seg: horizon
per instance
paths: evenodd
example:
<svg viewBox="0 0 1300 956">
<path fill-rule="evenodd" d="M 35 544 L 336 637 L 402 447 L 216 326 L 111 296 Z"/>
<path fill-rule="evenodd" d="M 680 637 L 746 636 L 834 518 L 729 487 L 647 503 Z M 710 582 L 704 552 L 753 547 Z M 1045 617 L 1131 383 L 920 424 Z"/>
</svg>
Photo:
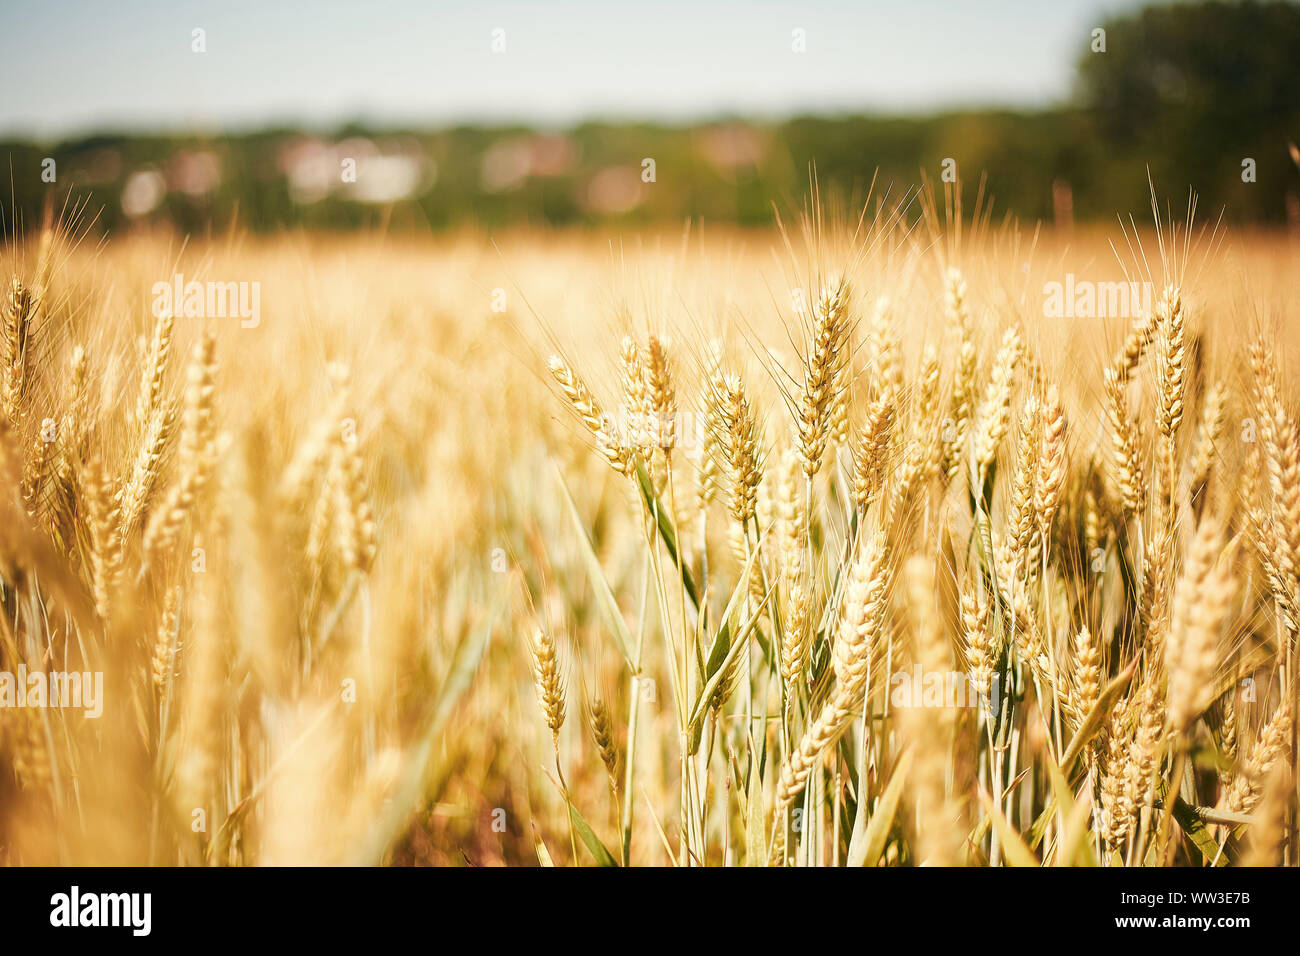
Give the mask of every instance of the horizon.
<svg viewBox="0 0 1300 956">
<path fill-rule="evenodd" d="M 307 124 L 269 117 L 265 122 L 254 121 L 245 126 L 212 127 L 148 126 L 92 126 L 47 139 L 0 129 L 0 141 L 41 145 L 68 145 L 105 138 L 178 140 L 200 140 L 208 138 L 241 138 L 272 133 L 295 134 L 328 138 L 356 130 L 378 136 L 408 134 L 417 135 L 436 134 L 459 130 L 503 131 L 510 130 L 540 134 L 570 134 L 588 127 L 619 128 L 643 127 L 682 132 L 710 126 L 739 125 L 760 128 L 804 120 L 836 122 L 899 120 L 923 123 L 950 117 L 1005 114 L 1012 116 L 1048 115 L 1071 108 L 1069 103 L 1053 103 L 1040 106 L 970 103 L 900 113 L 874 109 L 813 111 L 776 114 L 717 112 L 677 118 L 600 115 L 594 114 L 549 124 L 531 123 L 516 119 L 454 120 L 402 123 L 353 116 Z"/>
</svg>

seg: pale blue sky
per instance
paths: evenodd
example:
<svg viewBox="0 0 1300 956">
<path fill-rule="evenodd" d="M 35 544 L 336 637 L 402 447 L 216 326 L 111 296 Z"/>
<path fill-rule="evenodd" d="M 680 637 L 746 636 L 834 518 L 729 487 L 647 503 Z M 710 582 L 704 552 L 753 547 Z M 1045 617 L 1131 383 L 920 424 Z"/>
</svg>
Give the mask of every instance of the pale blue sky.
<svg viewBox="0 0 1300 956">
<path fill-rule="evenodd" d="M 969 105 L 1036 106 L 1063 100 L 1070 92 L 1075 62 L 1106 13 L 1138 7 L 1136 0 L 933 0 L 768 2 L 537 0 L 531 2 L 407 0 L 280 2 L 273 0 L 49 0 L 37 2 L 0 1 L 0 132 L 46 137 L 119 128 L 230 131 L 275 123 L 328 125 L 351 119 L 422 125 L 513 120 L 559 126 L 590 117 L 682 120 L 731 112 L 772 116 L 795 112 L 922 111 Z M 191 30 L 206 29 L 207 53 L 191 53 Z M 807 53 L 792 53 L 792 30 L 806 30 Z M 505 30 L 506 52 L 492 53 L 492 30 Z"/>
</svg>

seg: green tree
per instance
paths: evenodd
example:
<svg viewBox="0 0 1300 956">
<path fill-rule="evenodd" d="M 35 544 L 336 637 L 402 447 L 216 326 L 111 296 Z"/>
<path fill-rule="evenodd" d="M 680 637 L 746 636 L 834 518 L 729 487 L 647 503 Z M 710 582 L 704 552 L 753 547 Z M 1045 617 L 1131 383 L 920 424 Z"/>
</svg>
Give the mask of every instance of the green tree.
<svg viewBox="0 0 1300 956">
<path fill-rule="evenodd" d="M 1112 188 L 1130 192 L 1134 176 L 1144 178 L 1147 165 L 1161 189 L 1191 187 L 1211 203 L 1226 206 L 1233 218 L 1279 219 L 1284 215 L 1286 191 L 1296 189 L 1296 171 L 1288 156 L 1288 143 L 1300 136 L 1300 5 L 1288 2 L 1213 2 L 1158 5 L 1104 23 L 1106 51 L 1084 51 L 1079 62 L 1080 95 L 1114 164 Z M 1242 183 L 1242 162 L 1249 157 L 1257 162 L 1256 183 Z"/>
</svg>

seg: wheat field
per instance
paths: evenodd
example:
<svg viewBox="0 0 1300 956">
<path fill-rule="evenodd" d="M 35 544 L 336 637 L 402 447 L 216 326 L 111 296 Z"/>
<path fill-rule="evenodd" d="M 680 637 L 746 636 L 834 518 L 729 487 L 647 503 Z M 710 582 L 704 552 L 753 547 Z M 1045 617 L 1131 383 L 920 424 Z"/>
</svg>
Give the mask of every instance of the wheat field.
<svg viewBox="0 0 1300 956">
<path fill-rule="evenodd" d="M 520 232 L 438 238 L 133 234 L 101 243 L 67 221 L 0 248 L 4 328 L 0 391 L 0 671 L 102 673 L 102 714 L 38 706 L 0 708 L 0 860 L 10 864 L 856 865 L 1292 865 L 1297 862 L 1295 609 L 1300 602 L 1300 435 L 1291 367 L 1300 242 L 1280 235 L 1233 232 L 1168 213 L 1073 236 L 1002 225 L 932 202 L 874 204 L 863 216 L 806 214 L 770 231 L 622 235 Z M 158 308 L 151 290 L 174 276 L 259 285 L 258 323 Z M 1119 315 L 1052 314 L 1043 289 L 1064 281 L 1139 283 L 1153 294 Z"/>
</svg>

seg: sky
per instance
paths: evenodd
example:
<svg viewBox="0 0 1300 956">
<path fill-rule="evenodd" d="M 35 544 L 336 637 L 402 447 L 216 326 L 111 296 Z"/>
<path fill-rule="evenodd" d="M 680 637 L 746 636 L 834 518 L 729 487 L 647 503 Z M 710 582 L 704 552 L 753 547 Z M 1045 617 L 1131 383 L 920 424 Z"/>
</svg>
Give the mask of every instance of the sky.
<svg viewBox="0 0 1300 956">
<path fill-rule="evenodd" d="M 682 121 L 725 115 L 776 117 L 797 113 L 924 112 L 967 106 L 1045 107 L 1069 97 L 1077 58 L 1087 50 L 1091 30 L 1109 15 L 1139 6 L 1138 0 L 808 0 L 804 3 L 663 0 L 650 2 L 372 0 L 368 2 L 268 0 L 47 0 L 38 3 L 0 0 L 0 133 L 45 139 L 107 131 L 232 132 L 276 124 L 328 127 L 352 120 L 411 126 L 512 122 L 559 127 L 589 118 Z M 195 29 L 204 30 L 205 53 L 192 50 Z M 803 30 L 804 52 L 795 52 L 796 30 Z"/>
</svg>

